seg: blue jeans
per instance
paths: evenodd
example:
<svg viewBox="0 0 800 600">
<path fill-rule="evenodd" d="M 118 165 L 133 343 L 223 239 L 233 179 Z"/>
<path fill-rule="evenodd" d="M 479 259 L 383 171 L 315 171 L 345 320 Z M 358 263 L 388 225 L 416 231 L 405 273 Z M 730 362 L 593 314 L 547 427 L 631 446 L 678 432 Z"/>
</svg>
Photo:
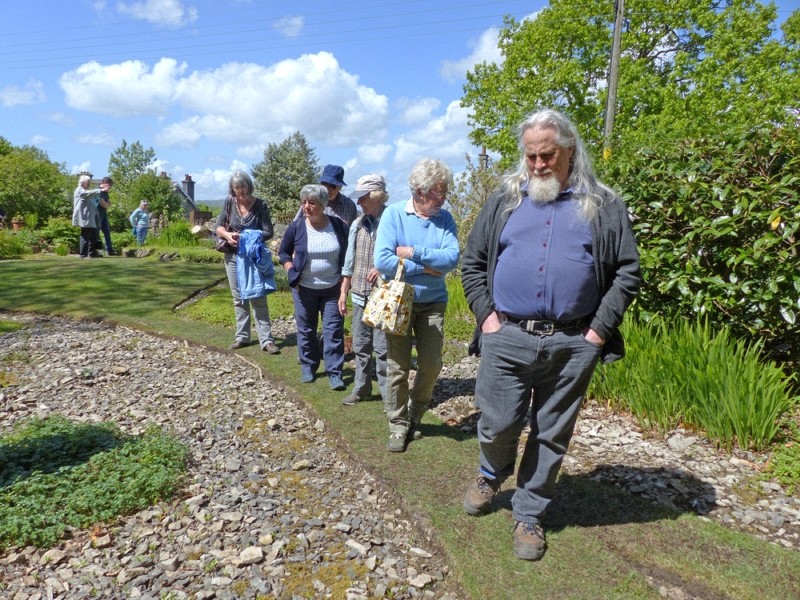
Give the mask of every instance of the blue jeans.
<svg viewBox="0 0 800 600">
<path fill-rule="evenodd" d="M 329 288 L 316 290 L 298 285 L 292 289 L 297 330 L 298 355 L 303 373 L 315 374 L 320 366 L 321 359 L 317 333 L 318 317 L 322 315 L 323 347 L 322 356 L 327 374 L 341 377 L 344 358 L 344 317 L 339 313 L 338 302 L 340 291 L 340 282 Z"/>
<path fill-rule="evenodd" d="M 148 229 L 147 227 L 136 227 L 136 232 L 137 242 L 139 246 L 143 246 L 147 237 Z"/>
<path fill-rule="evenodd" d="M 586 340 L 579 330 L 555 332 L 552 336 L 539 336 L 522 331 L 517 325 L 505 322 L 497 332 L 481 335 L 481 357 L 476 380 L 475 401 L 482 414 L 477 427 L 480 446 L 480 471 L 502 482 L 514 473 L 519 440 L 533 396 L 531 431 L 525 445 L 517 476 L 516 490 L 512 500 L 514 520 L 531 523 L 541 516 L 552 499 L 557 476 L 572 435 L 582 401 L 601 353 L 601 347 Z"/>
</svg>

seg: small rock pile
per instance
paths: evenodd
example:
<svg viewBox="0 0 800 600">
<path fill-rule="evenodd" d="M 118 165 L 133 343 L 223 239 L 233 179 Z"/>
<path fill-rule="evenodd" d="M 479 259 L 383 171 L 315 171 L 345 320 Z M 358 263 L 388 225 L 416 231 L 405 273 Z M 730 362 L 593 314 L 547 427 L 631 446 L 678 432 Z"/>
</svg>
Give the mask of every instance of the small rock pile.
<svg viewBox="0 0 800 600">
<path fill-rule="evenodd" d="M 182 496 L 90 531 L 72 531 L 72 538 L 47 552 L 31 547 L 11 547 L 0 559 L 0 597 L 20 600 L 63 598 L 286 598 L 299 597 L 363 599 L 374 597 L 455 599 L 448 568 L 434 542 L 400 506 L 398 499 L 340 451 L 321 420 L 314 417 L 289 391 L 261 378 L 258 368 L 233 355 L 215 353 L 174 340 L 165 340 L 123 328 L 45 318 L 2 314 L 2 318 L 27 320 L 29 328 L 0 336 L 0 366 L 15 380 L 0 392 L 0 433 L 29 417 L 59 414 L 78 422 L 116 421 L 122 430 L 135 436 L 156 422 L 191 448 L 190 483 Z"/>
</svg>

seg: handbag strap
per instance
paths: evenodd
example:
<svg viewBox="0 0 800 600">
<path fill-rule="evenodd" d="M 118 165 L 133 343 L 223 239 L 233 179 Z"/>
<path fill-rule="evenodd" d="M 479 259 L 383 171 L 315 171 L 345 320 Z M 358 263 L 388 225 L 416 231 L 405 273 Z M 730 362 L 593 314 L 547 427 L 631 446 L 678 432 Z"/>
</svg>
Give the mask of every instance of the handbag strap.
<svg viewBox="0 0 800 600">
<path fill-rule="evenodd" d="M 404 260 L 401 256 L 399 259 L 398 265 L 394 279 L 394 280 L 399 281 L 403 280 L 404 272 Z"/>
<path fill-rule="evenodd" d="M 234 197 L 230 196 L 229 197 L 230 202 L 228 204 L 228 208 L 226 218 L 226 223 L 225 227 L 226 231 L 229 231 L 230 225 L 230 219 L 231 209 L 233 204 L 236 200 Z"/>
</svg>

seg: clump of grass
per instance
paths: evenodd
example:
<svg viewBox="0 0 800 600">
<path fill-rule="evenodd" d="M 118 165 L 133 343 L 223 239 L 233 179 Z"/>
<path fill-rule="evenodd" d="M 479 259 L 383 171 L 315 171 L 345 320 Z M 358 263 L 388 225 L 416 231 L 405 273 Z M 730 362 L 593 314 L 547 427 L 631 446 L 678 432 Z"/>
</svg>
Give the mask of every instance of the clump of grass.
<svg viewBox="0 0 800 600">
<path fill-rule="evenodd" d="M 791 495 L 800 490 L 800 427 L 790 421 L 789 428 L 791 441 L 776 446 L 769 462 L 769 466 L 764 475 L 768 477 L 774 477 L 778 482 L 786 487 L 787 494 Z"/>
<path fill-rule="evenodd" d="M 705 432 L 723 448 L 730 449 L 736 444 L 741 448 L 761 450 L 768 446 L 779 433 L 782 416 L 800 401 L 792 392 L 794 376 L 787 377 L 776 363 L 763 359 L 761 342 L 750 343 L 731 339 L 726 329 L 716 333 L 705 323 L 692 324 L 684 321 L 672 326 L 654 318 L 648 323 L 627 323 L 623 329 L 626 340 L 627 353 L 625 360 L 603 367 L 601 377 L 593 380 L 589 395 L 626 406 L 636 415 L 643 427 L 665 432 L 681 423 Z"/>
<path fill-rule="evenodd" d="M 11 434 L 0 438 L 0 551 L 12 545 L 53 546 L 61 540 L 67 527 L 82 528 L 145 508 L 171 496 L 182 484 L 189 454 L 187 448 L 154 426 L 138 437 L 125 435 L 114 423 L 76 424 L 60 416 L 43 420 L 34 418 L 18 426 Z"/>
<path fill-rule="evenodd" d="M 192 226 L 188 221 L 176 221 L 171 223 L 160 232 L 158 236 L 154 236 L 149 240 L 153 246 L 162 247 L 172 247 L 176 248 L 195 247 L 200 246 L 200 239 L 191 232 Z"/>
<path fill-rule="evenodd" d="M 24 328 L 25 324 L 14 321 L 4 319 L 0 319 L 0 334 L 16 331 L 20 329 Z"/>
<path fill-rule="evenodd" d="M 468 305 L 461 282 L 461 278 L 453 275 L 446 276 L 446 283 L 448 294 L 448 303 L 445 315 L 446 318 L 453 318 L 458 317 L 463 318 L 467 318 L 471 317 L 471 312 Z"/>
<path fill-rule="evenodd" d="M 23 241 L 10 231 L 0 230 L 0 260 L 4 259 L 17 258 L 25 254 L 31 252 L 29 248 Z"/>
</svg>

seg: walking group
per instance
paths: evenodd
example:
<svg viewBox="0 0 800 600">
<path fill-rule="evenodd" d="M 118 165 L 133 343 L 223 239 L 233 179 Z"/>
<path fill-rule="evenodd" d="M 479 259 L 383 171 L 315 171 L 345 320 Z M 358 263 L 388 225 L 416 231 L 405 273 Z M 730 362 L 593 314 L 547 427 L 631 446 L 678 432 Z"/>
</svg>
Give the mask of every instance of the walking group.
<svg viewBox="0 0 800 600">
<path fill-rule="evenodd" d="M 409 198 L 387 205 L 386 181 L 377 173 L 361 176 L 349 197 L 340 192 L 345 185 L 343 167 L 327 164 L 318 183 L 302 187 L 297 215 L 282 237 L 278 253 L 292 291 L 301 381 L 308 384 L 325 375 L 332 390 L 343 390 L 344 322 L 350 296 L 355 373 L 352 389 L 342 402 L 347 407 L 372 398 L 372 360 L 388 425 L 387 450 L 404 453 L 410 442 L 422 439 L 420 425 L 442 367 L 445 311 L 449 300 L 445 277 L 461 263 L 461 282 L 477 324 L 469 351 L 480 358 L 474 400 L 479 411 L 477 473 L 467 487 L 462 504 L 468 515 L 479 516 L 490 512 L 503 483 L 517 473 L 512 501 L 514 555 L 523 560 L 539 560 L 548 548 L 541 519 L 553 497 L 555 483 L 588 385 L 598 361 L 610 362 L 624 357 L 624 346 L 619 326 L 640 285 L 639 258 L 628 213 L 620 197 L 596 178 L 589 156 L 573 123 L 559 111 L 543 110 L 531 114 L 519 127 L 519 166 L 505 177 L 480 210 L 461 256 L 454 218 L 444 207 L 452 178 L 451 170 L 439 160 L 420 159 L 408 177 Z M 225 248 L 225 267 L 232 292 L 236 322 L 235 350 L 250 343 L 252 310 L 260 347 L 270 355 L 281 352 L 273 337 L 266 295 L 245 294 L 241 272 L 248 238 L 262 244 L 274 236 L 268 205 L 255 196 L 251 178 L 241 171 L 230 178 L 229 194 L 216 223 L 216 235 Z M 373 287 L 394 276 L 400 266 L 413 290 L 407 334 L 393 335 L 371 327 L 361 320 Z M 521 433 L 527 424 L 531 427 L 517 466 Z M 97 194 L 84 189 L 75 199 Z M 417 370 L 412 385 L 408 382 L 414 365 Z"/>
</svg>

